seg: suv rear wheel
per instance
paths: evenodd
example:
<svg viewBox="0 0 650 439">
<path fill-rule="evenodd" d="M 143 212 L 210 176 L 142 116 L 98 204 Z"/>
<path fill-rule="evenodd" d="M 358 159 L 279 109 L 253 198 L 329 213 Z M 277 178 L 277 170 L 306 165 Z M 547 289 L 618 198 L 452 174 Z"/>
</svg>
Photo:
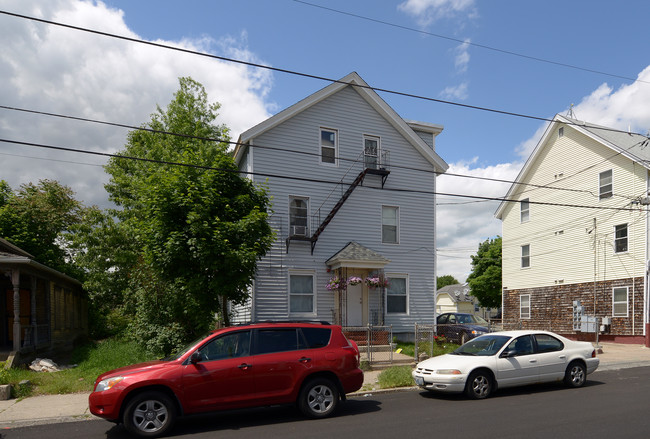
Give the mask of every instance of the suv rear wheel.
<svg viewBox="0 0 650 439">
<path fill-rule="evenodd" d="M 335 410 L 338 404 L 339 398 L 339 392 L 337 386 L 331 380 L 323 378 L 319 378 L 308 381 L 303 387 L 298 398 L 298 406 L 302 413 L 309 417 L 316 418 L 322 418 L 331 415 Z"/>
<path fill-rule="evenodd" d="M 126 407 L 123 418 L 123 422 L 127 430 L 133 434 L 142 437 L 152 438 L 165 434 L 172 426 L 176 417 L 176 409 L 173 402 L 168 396 L 163 393 L 154 391 L 150 391 L 141 393 L 133 398 Z"/>
</svg>

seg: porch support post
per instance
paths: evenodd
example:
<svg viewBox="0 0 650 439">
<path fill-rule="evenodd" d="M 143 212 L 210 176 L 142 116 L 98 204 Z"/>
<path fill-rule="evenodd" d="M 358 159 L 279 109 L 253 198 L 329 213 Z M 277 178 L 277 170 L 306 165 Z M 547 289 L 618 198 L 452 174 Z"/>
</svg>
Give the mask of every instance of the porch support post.
<svg viewBox="0 0 650 439">
<path fill-rule="evenodd" d="M 37 326 L 36 305 L 36 301 L 37 293 L 36 295 L 37 285 L 37 279 L 34 275 L 31 278 L 31 324 L 32 328 L 31 335 L 32 339 L 31 342 L 34 347 L 37 345 L 37 339 L 38 341 L 37 332 Z"/>
<path fill-rule="evenodd" d="M 13 269 L 11 273 L 11 277 L 13 288 L 13 303 L 14 311 L 13 334 L 13 350 L 16 351 L 20 350 L 21 342 L 21 334 L 20 311 L 20 271 L 17 269 Z"/>
</svg>

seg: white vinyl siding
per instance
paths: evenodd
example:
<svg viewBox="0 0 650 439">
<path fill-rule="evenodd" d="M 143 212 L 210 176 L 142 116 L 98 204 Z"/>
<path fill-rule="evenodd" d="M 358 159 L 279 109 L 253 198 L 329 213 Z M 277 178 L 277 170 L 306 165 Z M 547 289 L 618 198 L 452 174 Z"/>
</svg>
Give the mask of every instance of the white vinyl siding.
<svg viewBox="0 0 650 439">
<path fill-rule="evenodd" d="M 628 287 L 614 287 L 612 294 L 612 313 L 613 317 L 628 317 Z"/>
<path fill-rule="evenodd" d="M 531 307 L 530 302 L 531 296 L 528 294 L 524 294 L 520 296 L 520 318 L 523 319 L 530 319 L 531 317 Z"/>
<path fill-rule="evenodd" d="M 530 163 L 518 186 L 522 193 L 512 195 L 511 199 L 520 200 L 530 198 L 534 219 L 522 224 L 520 202 L 507 203 L 501 213 L 502 229 L 503 286 L 510 290 L 552 286 L 560 279 L 565 284 L 590 283 L 594 278 L 594 264 L 599 275 L 605 275 L 607 280 L 644 276 L 646 216 L 644 211 L 619 210 L 630 202 L 616 195 L 601 200 L 598 186 L 600 173 L 616 175 L 616 194 L 641 194 L 648 190 L 648 173 L 645 168 L 588 137 L 566 125 L 563 138 L 550 134 L 539 147 L 540 151 L 535 161 Z M 627 224 L 627 252 L 614 253 L 615 226 Z M 531 244 L 531 267 L 522 271 L 521 243 Z M 608 209 L 596 210 L 569 206 L 602 206 Z M 555 179 L 559 174 L 564 174 L 563 179 Z M 556 188 L 568 188 L 573 190 L 560 190 Z M 597 253 L 593 254 L 595 241 Z"/>
</svg>

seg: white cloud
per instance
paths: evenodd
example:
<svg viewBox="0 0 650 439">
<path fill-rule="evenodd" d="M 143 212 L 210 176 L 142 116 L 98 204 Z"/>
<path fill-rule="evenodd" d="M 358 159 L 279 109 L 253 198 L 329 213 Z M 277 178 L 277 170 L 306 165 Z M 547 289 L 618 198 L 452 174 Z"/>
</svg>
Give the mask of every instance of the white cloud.
<svg viewBox="0 0 650 439">
<path fill-rule="evenodd" d="M 438 225 L 437 230 L 438 272 L 440 276 L 450 274 L 463 283 L 471 270 L 471 256 L 477 253 L 479 243 L 501 234 L 501 222 L 493 217 L 499 201 L 485 201 L 469 198 L 447 196 L 439 195 L 438 200 L 438 209 L 437 213 Z M 471 167 L 477 162 L 476 158 L 470 162 L 463 162 L 451 164 L 447 172 L 438 178 L 437 192 L 482 197 L 503 197 L 511 185 L 508 183 L 460 177 L 455 177 L 449 174 L 456 174 L 500 180 L 513 181 L 521 167 L 522 163 L 507 163 L 481 168 Z"/>
<path fill-rule="evenodd" d="M 456 55 L 455 58 L 455 65 L 457 73 L 464 73 L 467 71 L 470 59 L 469 49 L 471 40 L 466 38 L 464 42 L 455 48 Z"/>
<path fill-rule="evenodd" d="M 460 84 L 455 86 L 449 86 L 444 89 L 440 94 L 443 99 L 454 100 L 464 100 L 468 98 L 468 82 L 464 82 Z"/>
<path fill-rule="evenodd" d="M 239 133 L 268 117 L 270 106 L 265 100 L 273 79 L 269 72 L 240 65 L 82 32 L 3 15 L 0 19 L 0 36 L 4 46 L 0 54 L 0 100 L 3 105 L 102 120 L 137 126 L 149 120 L 157 105 L 165 106 L 178 88 L 178 77 L 190 76 L 204 85 L 210 99 L 221 104 L 219 121 L 228 125 L 235 140 Z M 0 160 L 3 164 L 1 177 L 16 189 L 20 184 L 45 178 L 55 179 L 72 187 L 77 193 L 77 197 L 89 204 L 106 204 L 106 194 L 102 186 L 108 179 L 99 166 L 105 159 L 84 155 L 16 146 L 8 143 L 0 143 Z M 4 110 L 0 110 L 0 133 L 7 139 L 112 153 L 123 148 L 128 130 Z M 4 9 L 17 13 L 134 38 L 141 38 L 125 25 L 123 11 L 110 8 L 101 2 L 66 0 L 11 0 L 3 2 Z M 208 37 L 192 40 L 155 42 L 261 63 L 246 47 L 246 33 L 217 40 Z"/>
<path fill-rule="evenodd" d="M 416 17 L 419 24 L 423 26 L 427 26 L 439 19 L 444 18 L 451 18 L 461 16 L 472 18 L 476 16 L 475 0 L 407 0 L 397 6 L 399 10 Z"/>
</svg>

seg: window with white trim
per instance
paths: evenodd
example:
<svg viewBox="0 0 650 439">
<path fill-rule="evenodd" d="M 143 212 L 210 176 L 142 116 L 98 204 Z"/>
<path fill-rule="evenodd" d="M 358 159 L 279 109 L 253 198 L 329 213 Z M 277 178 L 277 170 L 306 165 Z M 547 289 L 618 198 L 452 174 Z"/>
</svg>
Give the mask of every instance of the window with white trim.
<svg viewBox="0 0 650 439">
<path fill-rule="evenodd" d="M 521 246 L 521 268 L 529 268 L 530 266 L 530 244 L 526 244 Z"/>
<path fill-rule="evenodd" d="M 399 208 L 391 206 L 382 206 L 382 243 L 397 244 L 399 240 Z"/>
<path fill-rule="evenodd" d="M 623 253 L 628 251 L 628 224 L 623 224 L 621 225 L 616 225 L 615 230 L 614 247 L 615 253 Z"/>
<path fill-rule="evenodd" d="M 599 176 L 599 199 L 604 199 L 609 198 L 613 196 L 613 177 L 612 170 L 608 170 L 600 173 Z"/>
<path fill-rule="evenodd" d="M 313 272 L 289 272 L 289 312 L 292 314 L 309 314 L 314 313 L 314 276 Z"/>
<path fill-rule="evenodd" d="M 338 165 L 338 133 L 336 130 L 321 128 L 320 131 L 320 160 L 322 164 Z"/>
<path fill-rule="evenodd" d="M 613 308 L 612 317 L 628 317 L 628 301 L 629 287 L 614 287 L 612 294 L 612 310 Z"/>
<path fill-rule="evenodd" d="M 304 197 L 299 197 L 289 196 L 289 236 L 309 236 L 308 219 L 308 203 L 309 199 Z"/>
<path fill-rule="evenodd" d="M 530 217 L 530 208 L 529 199 L 527 198 L 520 201 L 520 221 L 521 223 L 528 222 Z"/>
<path fill-rule="evenodd" d="M 530 294 L 524 294 L 520 295 L 520 318 L 523 319 L 530 319 L 531 317 L 531 306 L 530 301 L 531 299 Z"/>
<path fill-rule="evenodd" d="M 368 136 L 364 135 L 363 139 L 364 141 L 364 163 L 366 168 L 373 169 L 378 169 L 379 165 L 380 143 L 380 137 Z"/>
<path fill-rule="evenodd" d="M 386 293 L 386 310 L 387 314 L 408 314 L 408 281 L 407 276 L 401 275 L 388 275 L 388 285 Z"/>
</svg>

